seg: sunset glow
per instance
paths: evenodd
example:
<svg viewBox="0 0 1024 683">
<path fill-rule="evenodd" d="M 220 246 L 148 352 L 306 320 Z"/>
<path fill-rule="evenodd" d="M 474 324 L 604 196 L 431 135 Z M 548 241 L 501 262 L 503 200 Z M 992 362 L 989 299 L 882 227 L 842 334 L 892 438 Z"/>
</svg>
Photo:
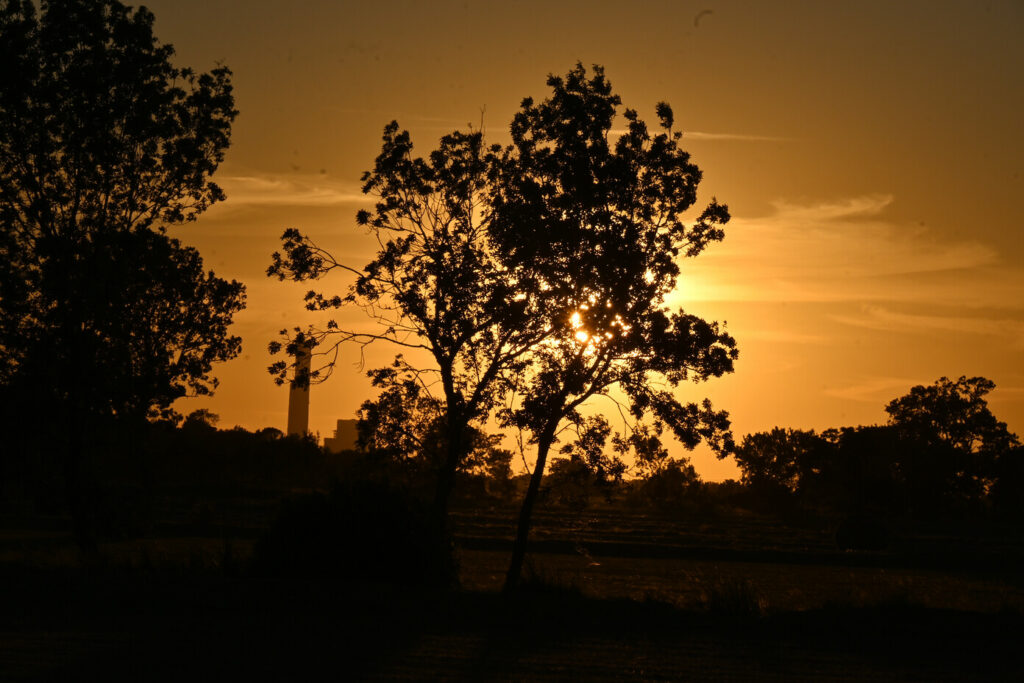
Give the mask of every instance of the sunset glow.
<svg viewBox="0 0 1024 683">
<path fill-rule="evenodd" d="M 205 70 L 222 61 L 233 70 L 238 117 L 225 163 L 215 178 L 229 198 L 174 234 L 199 248 L 210 269 L 247 284 L 248 304 L 233 328 L 245 340 L 241 357 L 215 370 L 222 383 L 213 398 L 183 401 L 179 411 L 207 408 L 221 416 L 221 427 L 284 427 L 288 393 L 268 376 L 266 345 L 280 330 L 324 318 L 302 309 L 303 286 L 269 280 L 264 273 L 282 230 L 295 226 L 357 268 L 370 261 L 378 246 L 354 221 L 355 211 L 372 205 L 361 193 L 359 179 L 379 150 L 381 129 L 393 118 L 410 131 L 418 154 L 427 154 L 446 131 L 483 127 L 488 143 L 507 143 L 509 122 L 524 96 L 543 97 L 546 74 L 563 73 L 577 61 L 603 64 L 614 87 L 653 126 L 655 103 L 670 102 L 684 147 L 703 171 L 697 207 L 715 197 L 731 209 L 725 238 L 694 259 L 680 258 L 680 286 L 668 299 L 670 306 L 726 324 L 741 350 L 735 373 L 702 385 L 681 385 L 679 395 L 692 401 L 706 396 L 731 413 L 736 436 L 777 426 L 813 429 L 883 422 L 885 402 L 941 376 L 982 375 L 997 383 L 989 404 L 1014 433 L 1024 433 L 1024 171 L 1019 113 L 1024 109 L 1024 5 L 999 1 L 975 9 L 959 3 L 786 3 L 716 2 L 695 22 L 700 7 L 664 2 L 642 3 L 643 10 L 571 2 L 484 4 L 441 3 L 384 5 L 313 2 L 289 12 L 280 4 L 152 0 L 158 38 L 174 45 L 181 62 Z M 310 426 L 324 437 L 373 393 L 364 370 L 388 363 L 394 348 L 344 348 L 332 380 L 311 390 Z M 699 473 L 710 481 L 736 476 L 736 467 L 699 448 L 692 457 Z M 579 343 L 594 344 L 616 332 L 588 330 L 578 311 L 570 320 Z M 338 319 L 354 327 L 368 324 L 360 310 L 342 310 Z"/>
</svg>

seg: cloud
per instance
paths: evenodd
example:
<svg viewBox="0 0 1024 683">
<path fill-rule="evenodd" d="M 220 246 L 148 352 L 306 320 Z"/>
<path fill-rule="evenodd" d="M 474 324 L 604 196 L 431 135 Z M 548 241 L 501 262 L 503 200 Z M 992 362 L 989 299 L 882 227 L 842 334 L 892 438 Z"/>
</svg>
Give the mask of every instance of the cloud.
<svg viewBox="0 0 1024 683">
<path fill-rule="evenodd" d="M 738 141 L 761 142 L 788 142 L 793 140 L 791 138 L 772 136 L 731 133 L 718 133 L 695 131 L 684 131 L 683 136 L 683 140 L 700 141 Z"/>
<path fill-rule="evenodd" d="M 741 334 L 744 341 L 753 339 L 763 341 L 778 343 L 819 345 L 826 342 L 827 338 L 822 335 L 801 333 L 780 329 L 757 329 L 743 330 Z"/>
<path fill-rule="evenodd" d="M 870 195 L 807 205 L 777 202 L 771 215 L 760 217 L 737 216 L 727 225 L 725 242 L 711 245 L 699 258 L 683 261 L 683 283 L 679 296 L 685 300 L 808 302 L 908 303 L 981 307 L 1020 308 L 1024 303 L 1024 268 L 1001 263 L 997 250 L 981 242 L 944 240 L 924 228 L 899 225 L 885 220 L 885 210 L 893 201 L 892 195 Z"/>
<path fill-rule="evenodd" d="M 364 203 L 369 201 L 356 184 L 334 180 L 325 174 L 313 175 L 288 174 L 276 176 L 266 175 L 250 175 L 218 176 L 217 181 L 227 195 L 227 199 L 221 206 L 226 209 L 254 206 L 270 206 L 323 207 L 357 203 Z"/>
<path fill-rule="evenodd" d="M 861 315 L 833 315 L 829 317 L 833 320 L 847 325 L 877 330 L 903 332 L 949 332 L 991 336 L 1008 337 L 1016 347 L 1024 347 L 1024 321 L 1016 318 L 952 315 L 940 315 L 898 312 L 885 307 L 868 305 L 862 307 Z"/>
<path fill-rule="evenodd" d="M 838 387 L 827 388 L 822 392 L 827 396 L 860 402 L 884 405 L 890 401 L 909 392 L 912 387 L 923 383 L 914 379 L 902 377 L 873 377 L 857 383 Z"/>
</svg>

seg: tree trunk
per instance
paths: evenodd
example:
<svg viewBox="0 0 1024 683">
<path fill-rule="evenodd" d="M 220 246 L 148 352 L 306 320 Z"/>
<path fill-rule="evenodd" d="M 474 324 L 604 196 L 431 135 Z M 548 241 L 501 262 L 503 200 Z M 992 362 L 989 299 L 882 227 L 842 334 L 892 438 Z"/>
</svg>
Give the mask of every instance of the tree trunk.
<svg viewBox="0 0 1024 683">
<path fill-rule="evenodd" d="M 453 426 L 450 430 L 445 460 L 441 465 L 436 486 L 433 513 L 435 522 L 440 530 L 447 530 L 448 507 L 455 483 L 455 476 L 459 462 L 462 457 L 462 435 L 465 430 L 464 427 Z"/>
<path fill-rule="evenodd" d="M 64 448 L 65 493 L 72 524 L 72 535 L 81 552 L 87 561 L 93 559 L 98 551 L 93 520 L 93 503 L 90 499 L 87 483 L 86 462 L 87 446 L 86 429 L 83 425 L 80 414 L 73 407 L 65 421 L 67 438 Z"/>
<path fill-rule="evenodd" d="M 523 564 L 526 553 L 533 509 L 535 504 L 549 451 L 554 439 L 554 428 L 544 431 L 538 442 L 537 459 L 522 506 L 519 518 L 516 537 L 503 591 L 507 594 L 515 590 L 519 583 Z"/>
<path fill-rule="evenodd" d="M 461 451 L 464 432 L 466 427 L 459 394 L 455 391 L 455 385 L 450 364 L 440 363 L 440 374 L 446 399 L 447 445 L 445 458 L 438 471 L 433 508 L 434 523 L 439 531 L 447 533 L 448 527 L 448 506 L 451 494 L 454 488 L 456 471 L 463 455 Z"/>
</svg>

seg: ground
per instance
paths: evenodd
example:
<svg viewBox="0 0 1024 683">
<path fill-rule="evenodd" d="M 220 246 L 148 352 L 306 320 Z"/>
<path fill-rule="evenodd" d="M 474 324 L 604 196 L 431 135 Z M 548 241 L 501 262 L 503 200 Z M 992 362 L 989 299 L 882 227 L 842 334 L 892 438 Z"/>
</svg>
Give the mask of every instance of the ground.
<svg viewBox="0 0 1024 683">
<path fill-rule="evenodd" d="M 243 570 L 260 524 L 224 505 L 189 520 L 153 526 L 146 537 L 101 545 L 101 561 L 83 565 L 57 520 L 29 525 L 5 518 L 0 545 L 0 678 L 6 681 L 81 680 L 334 680 L 659 681 L 678 680 L 939 681 L 1024 680 L 1024 664 L 1017 655 L 1024 628 L 1024 586 L 1018 546 L 1002 538 L 916 537 L 884 552 L 846 553 L 836 550 L 825 528 L 795 527 L 752 516 L 698 520 L 601 508 L 571 516 L 550 509 L 541 513 L 525 591 L 509 599 L 498 592 L 508 557 L 509 519 L 505 508 L 460 510 L 456 516 L 462 584 L 457 591 L 426 593 L 374 584 L 342 585 L 335 581 L 255 578 Z"/>
</svg>

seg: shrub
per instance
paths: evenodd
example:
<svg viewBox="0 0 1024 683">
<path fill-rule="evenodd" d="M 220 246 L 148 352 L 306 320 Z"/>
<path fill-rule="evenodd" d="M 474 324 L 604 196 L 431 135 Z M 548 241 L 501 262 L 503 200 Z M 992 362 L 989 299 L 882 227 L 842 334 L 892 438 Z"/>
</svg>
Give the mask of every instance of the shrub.
<svg viewBox="0 0 1024 683">
<path fill-rule="evenodd" d="M 335 486 L 329 494 L 315 493 L 293 496 L 283 500 L 278 518 L 254 549 L 254 570 L 261 575 L 296 578 L 324 578 L 357 581 L 370 581 L 409 586 L 448 586 L 455 583 L 457 573 L 450 539 L 432 524 L 427 506 L 401 490 L 382 482 L 360 481 Z"/>
</svg>

